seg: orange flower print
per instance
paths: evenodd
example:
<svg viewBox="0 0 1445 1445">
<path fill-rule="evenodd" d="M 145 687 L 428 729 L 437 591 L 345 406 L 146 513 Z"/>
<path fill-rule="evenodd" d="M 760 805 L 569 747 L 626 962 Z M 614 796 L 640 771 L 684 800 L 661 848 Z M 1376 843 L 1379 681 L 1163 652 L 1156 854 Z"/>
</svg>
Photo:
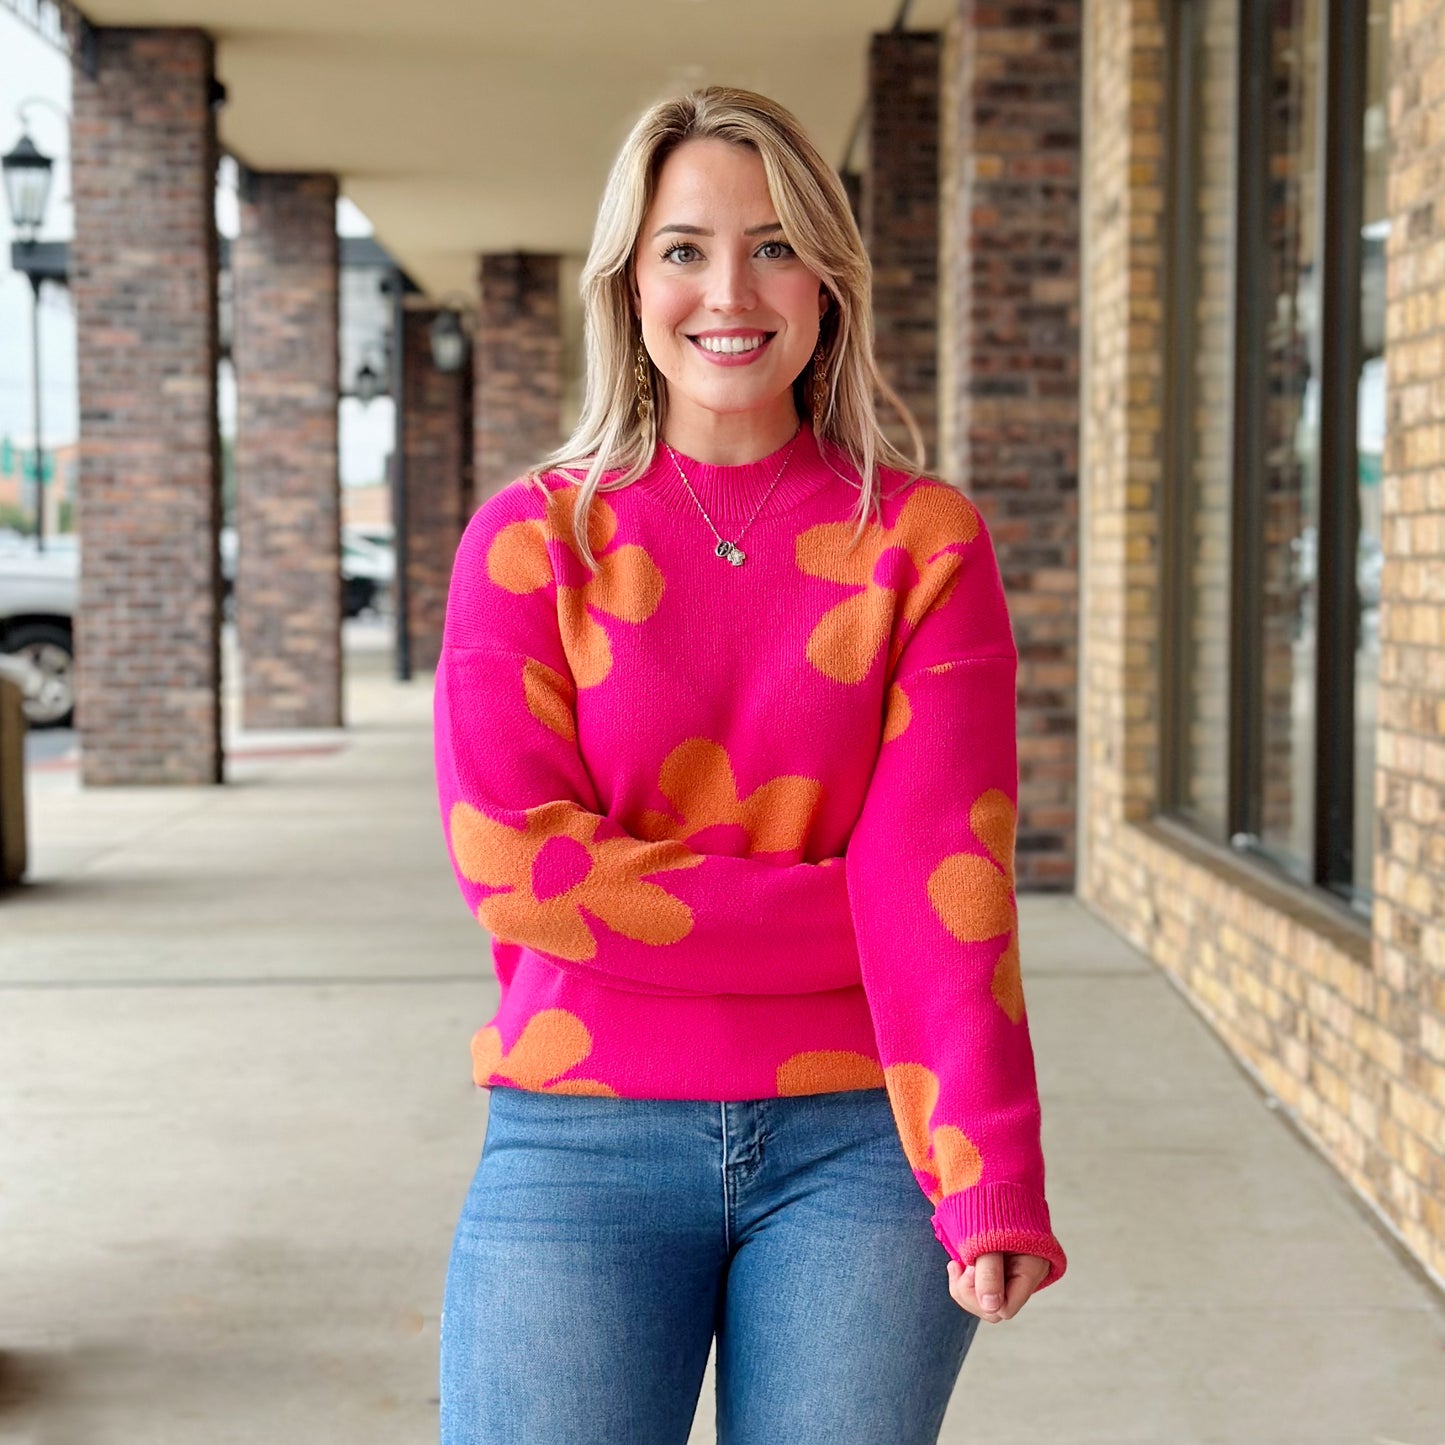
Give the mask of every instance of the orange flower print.
<svg viewBox="0 0 1445 1445">
<path fill-rule="evenodd" d="M 652 616 L 660 602 L 664 586 L 662 574 L 643 547 L 630 544 L 608 551 L 617 530 L 616 512 L 600 496 L 593 499 L 588 522 L 589 542 L 601 569 L 594 575 L 586 568 L 577 549 L 574 521 L 579 488 L 570 485 L 550 494 L 546 518 L 511 523 L 497 531 L 487 552 L 487 574 L 494 583 L 517 595 L 527 595 L 557 580 L 559 620 L 563 644 L 578 688 L 594 687 L 607 677 L 612 667 L 611 641 L 593 612 L 636 624 Z M 559 542 L 563 548 L 555 575 L 548 543 Z"/>
<path fill-rule="evenodd" d="M 552 731 L 568 742 L 576 742 L 575 702 L 576 688 L 571 680 L 537 660 L 529 658 L 523 664 L 523 684 L 525 699 L 529 712 Z"/>
<path fill-rule="evenodd" d="M 980 520 L 974 506 L 953 488 L 936 483 L 916 487 L 890 529 L 873 523 L 855 549 L 848 550 L 855 528 L 853 523 L 824 523 L 802 532 L 796 540 L 796 563 L 806 574 L 862 589 L 827 611 L 813 629 L 805 650 L 810 663 L 825 675 L 843 683 L 858 683 L 868 675 L 880 650 L 894 634 L 889 662 L 894 664 L 907 637 L 925 615 L 943 605 L 951 594 L 960 564 L 960 550 L 980 534 Z"/>
<path fill-rule="evenodd" d="M 789 1057 L 777 1068 L 776 1087 L 779 1097 L 855 1090 L 883 1086 L 885 1082 L 883 1069 L 877 1061 L 857 1052 L 845 1050 L 820 1050 L 797 1053 Z"/>
<path fill-rule="evenodd" d="M 906 731 L 912 720 L 912 707 L 909 695 L 899 684 L 895 683 L 890 686 L 885 703 L 885 712 L 882 742 L 886 743 L 897 739 Z M 930 675 L 945 673 L 963 664 L 955 660 L 927 667 L 923 671 Z"/>
<path fill-rule="evenodd" d="M 905 732 L 910 724 L 912 717 L 911 703 L 907 694 L 902 687 L 895 684 L 890 687 L 887 697 L 882 741 L 886 743 L 895 740 Z"/>
<path fill-rule="evenodd" d="M 930 900 L 942 924 L 954 938 L 963 943 L 985 942 L 1008 934 L 1007 946 L 995 966 L 991 986 L 992 996 L 1013 1023 L 1019 1023 L 1024 1014 L 1014 887 L 1015 807 L 1004 792 L 993 788 L 979 796 L 970 808 L 969 827 L 988 852 L 988 858 L 966 852 L 948 856 L 932 871 L 927 884 Z"/>
<path fill-rule="evenodd" d="M 799 856 L 823 793 L 820 781 L 803 776 L 779 776 L 763 784 L 741 799 L 728 753 L 720 744 L 704 738 L 691 738 L 674 748 L 661 765 L 658 786 L 677 816 L 649 809 L 640 816 L 635 830 L 641 838 L 683 840 L 694 850 L 738 856 L 781 853 Z"/>
<path fill-rule="evenodd" d="M 939 1080 L 932 1070 L 915 1062 L 890 1065 L 883 1072 L 904 1152 L 913 1171 L 935 1182 L 924 1187 L 930 1201 L 937 1205 L 943 1198 L 975 1185 L 981 1179 L 983 1163 L 978 1148 L 961 1129 L 947 1124 L 930 1129 L 931 1117 L 939 1096 Z"/>
<path fill-rule="evenodd" d="M 589 1055 L 592 1049 L 592 1034 L 578 1017 L 565 1009 L 544 1009 L 530 1018 L 510 1051 L 503 1051 L 499 1030 L 490 1025 L 478 1031 L 472 1041 L 473 1076 L 477 1086 L 489 1085 L 495 1076 L 527 1090 L 561 1094 L 617 1097 L 615 1090 L 596 1079 L 559 1079 L 559 1075 L 569 1071 Z"/>
<path fill-rule="evenodd" d="M 679 844 L 641 842 L 631 837 L 595 838 L 602 819 L 562 800 L 526 811 L 524 830 L 494 821 L 468 803 L 457 801 L 449 816 L 449 834 L 459 870 L 466 879 L 497 891 L 480 900 L 477 918 L 495 936 L 574 962 L 594 959 L 598 944 L 583 911 L 625 937 L 655 945 L 672 944 L 687 936 L 693 928 L 692 909 L 658 885 L 644 880 L 653 874 L 700 865 L 704 858 Z"/>
</svg>

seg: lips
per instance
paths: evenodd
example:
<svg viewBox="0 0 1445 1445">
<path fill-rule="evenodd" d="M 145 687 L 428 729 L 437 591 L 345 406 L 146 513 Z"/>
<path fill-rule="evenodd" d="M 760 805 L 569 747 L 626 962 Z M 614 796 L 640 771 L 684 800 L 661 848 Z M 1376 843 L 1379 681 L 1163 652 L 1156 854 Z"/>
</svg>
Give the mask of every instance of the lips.
<svg viewBox="0 0 1445 1445">
<path fill-rule="evenodd" d="M 688 340 L 699 353 L 712 364 L 728 366 L 746 365 L 760 358 L 766 351 L 777 333 L 758 331 L 741 332 L 714 332 L 688 336 Z"/>
</svg>

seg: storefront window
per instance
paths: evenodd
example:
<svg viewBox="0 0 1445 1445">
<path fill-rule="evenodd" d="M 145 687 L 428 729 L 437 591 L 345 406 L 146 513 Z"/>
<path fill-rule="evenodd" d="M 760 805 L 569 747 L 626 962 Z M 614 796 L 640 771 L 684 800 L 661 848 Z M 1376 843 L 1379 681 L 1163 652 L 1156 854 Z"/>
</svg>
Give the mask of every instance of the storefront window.
<svg viewBox="0 0 1445 1445">
<path fill-rule="evenodd" d="M 1317 633 L 1320 292 L 1320 171 L 1318 110 L 1321 69 L 1320 0 L 1275 0 L 1270 55 L 1271 107 L 1267 135 L 1267 298 L 1264 369 L 1263 569 L 1259 644 L 1262 650 L 1260 793 L 1252 829 L 1261 846 L 1292 872 L 1309 878 L 1313 849 L 1315 666 Z"/>
<path fill-rule="evenodd" d="M 1187 283 L 1179 292 L 1179 305 L 1188 308 L 1180 358 L 1189 400 L 1178 416 L 1184 432 L 1179 453 L 1187 485 L 1188 508 L 1183 565 L 1181 661 L 1184 683 L 1180 746 L 1183 753 L 1181 806 L 1203 830 L 1220 839 L 1227 833 L 1231 484 L 1233 468 L 1232 393 L 1234 381 L 1234 210 L 1238 112 L 1238 0 L 1206 0 L 1200 5 L 1186 103 L 1193 150 L 1188 178 Z"/>
<path fill-rule="evenodd" d="M 1165 504 L 1165 726 L 1161 786 L 1166 811 L 1235 851 L 1368 909 L 1372 860 L 1380 551 L 1380 463 L 1384 423 L 1383 337 L 1388 0 L 1369 0 L 1368 16 L 1350 0 L 1176 0 L 1174 218 L 1171 244 L 1170 487 Z"/>
<path fill-rule="evenodd" d="M 1377 691 L 1379 668 L 1379 616 L 1383 534 L 1381 484 L 1385 426 L 1385 250 L 1389 229 L 1386 188 L 1389 63 L 1389 0 L 1370 0 L 1366 52 L 1366 102 L 1363 121 L 1363 211 L 1360 292 L 1360 357 L 1357 422 L 1359 532 L 1356 563 L 1358 614 L 1355 672 L 1355 765 L 1353 835 L 1353 892 L 1366 899 L 1371 892 L 1374 852 Z"/>
</svg>

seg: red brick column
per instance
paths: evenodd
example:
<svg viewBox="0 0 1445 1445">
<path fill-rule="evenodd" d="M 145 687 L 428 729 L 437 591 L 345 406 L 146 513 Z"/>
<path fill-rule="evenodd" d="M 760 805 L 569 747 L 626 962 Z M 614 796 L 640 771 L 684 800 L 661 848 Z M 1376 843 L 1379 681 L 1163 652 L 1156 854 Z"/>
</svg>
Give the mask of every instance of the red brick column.
<svg viewBox="0 0 1445 1445">
<path fill-rule="evenodd" d="M 1019 700 L 1020 807 L 1016 874 L 1021 888 L 1072 888 L 1075 869 L 1079 597 L 1078 506 L 1080 231 L 1080 4 L 1031 4 L 1025 20 L 973 0 L 962 0 L 945 46 L 944 243 L 943 471 L 980 505 L 996 543 L 1020 653 Z"/>
<path fill-rule="evenodd" d="M 481 302 L 474 347 L 475 503 L 479 505 L 505 484 L 532 467 L 559 444 L 561 429 L 562 353 L 558 256 L 499 252 L 480 257 Z"/>
<path fill-rule="evenodd" d="M 417 671 L 435 669 L 439 655 L 450 572 L 471 500 L 468 427 L 472 381 L 469 365 L 454 373 L 440 372 L 433 363 L 428 332 L 438 313 L 437 309 L 406 311 L 404 319 L 403 389 L 406 493 L 406 570 L 409 659 Z"/>
<path fill-rule="evenodd" d="M 930 467 L 937 464 L 939 268 L 939 121 L 942 38 L 937 32 L 897 31 L 874 35 L 869 54 L 869 155 L 862 185 L 862 232 L 874 269 L 873 299 L 877 357 L 884 376 L 912 412 L 924 437 Z M 885 406 L 880 414 L 891 437 L 908 452 L 912 449 L 906 432 Z"/>
<path fill-rule="evenodd" d="M 216 406 L 218 248 L 214 216 L 214 182 L 218 153 L 211 99 L 213 43 L 198 29 L 97 30 L 94 79 L 77 66 L 73 84 L 72 162 L 76 236 L 71 248 L 70 283 L 76 314 L 81 445 L 77 515 L 83 563 L 76 636 L 83 781 L 88 785 L 221 782 L 219 504 L 220 454 Z"/>
<path fill-rule="evenodd" d="M 337 418 L 339 245 L 334 224 L 338 184 L 333 176 L 249 173 L 243 177 L 239 236 L 232 252 L 235 293 L 234 355 L 238 405 L 236 452 L 238 558 L 236 584 L 236 619 L 242 663 L 242 720 L 247 728 L 337 727 L 342 722 L 341 611 Z"/>
</svg>

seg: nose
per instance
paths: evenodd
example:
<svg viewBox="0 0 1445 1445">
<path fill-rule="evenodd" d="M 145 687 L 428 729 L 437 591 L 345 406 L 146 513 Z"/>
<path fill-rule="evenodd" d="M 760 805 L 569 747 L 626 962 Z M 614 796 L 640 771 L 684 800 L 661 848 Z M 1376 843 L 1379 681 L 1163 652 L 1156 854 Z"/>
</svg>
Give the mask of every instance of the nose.
<svg viewBox="0 0 1445 1445">
<path fill-rule="evenodd" d="M 706 303 L 711 310 L 726 315 L 744 314 L 754 308 L 756 300 L 753 274 L 746 258 L 723 256 L 710 267 Z"/>
</svg>

